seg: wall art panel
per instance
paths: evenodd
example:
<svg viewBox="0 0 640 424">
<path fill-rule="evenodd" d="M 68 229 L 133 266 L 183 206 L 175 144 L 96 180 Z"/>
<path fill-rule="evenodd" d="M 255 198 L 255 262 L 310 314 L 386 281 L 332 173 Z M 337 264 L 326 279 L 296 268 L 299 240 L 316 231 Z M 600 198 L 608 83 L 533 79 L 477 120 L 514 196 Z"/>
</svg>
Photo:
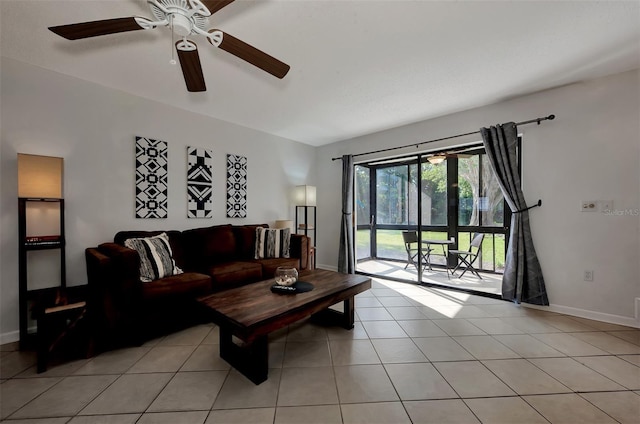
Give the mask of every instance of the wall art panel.
<svg viewBox="0 0 640 424">
<path fill-rule="evenodd" d="M 212 218 L 212 177 L 213 167 L 212 150 L 187 146 L 187 199 L 188 203 L 187 214 L 188 218 Z"/>
<path fill-rule="evenodd" d="M 232 218 L 245 218 L 247 214 L 247 158 L 242 156 L 227 154 L 227 217 Z"/>
<path fill-rule="evenodd" d="M 166 142 L 142 137 L 136 136 L 136 157 L 135 161 L 136 181 L 136 218 L 167 218 L 168 168 L 168 147 Z"/>
</svg>

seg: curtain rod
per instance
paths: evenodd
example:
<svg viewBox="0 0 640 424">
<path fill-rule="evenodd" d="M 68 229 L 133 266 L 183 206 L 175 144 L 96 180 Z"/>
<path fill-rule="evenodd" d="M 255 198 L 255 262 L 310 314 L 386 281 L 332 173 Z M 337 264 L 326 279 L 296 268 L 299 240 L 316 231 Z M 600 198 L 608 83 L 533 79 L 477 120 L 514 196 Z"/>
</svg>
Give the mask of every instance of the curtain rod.
<svg viewBox="0 0 640 424">
<path fill-rule="evenodd" d="M 414 146 L 417 148 L 421 145 L 445 140 L 466 136 L 480 133 L 480 130 L 476 131 L 440 138 L 412 144 L 401 146 L 384 149 L 363 153 L 356 154 L 352 155 L 354 157 L 396 150 Z M 555 120 L 555 115 L 552 114 L 545 117 L 538 118 L 516 123 L 516 126 L 520 126 L 535 123 L 539 125 L 542 121 L 551 120 Z M 339 160 L 343 157 L 332 158 L 332 161 Z"/>
</svg>

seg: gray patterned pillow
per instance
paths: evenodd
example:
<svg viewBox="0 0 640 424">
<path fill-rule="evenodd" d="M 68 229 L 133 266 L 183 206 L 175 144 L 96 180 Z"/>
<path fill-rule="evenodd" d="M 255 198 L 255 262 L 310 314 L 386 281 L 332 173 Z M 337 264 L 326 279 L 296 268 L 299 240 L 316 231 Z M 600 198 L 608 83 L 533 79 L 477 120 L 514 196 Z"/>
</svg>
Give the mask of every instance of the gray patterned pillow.
<svg viewBox="0 0 640 424">
<path fill-rule="evenodd" d="M 140 280 L 143 282 L 150 282 L 167 276 L 180 274 L 184 272 L 180 268 L 176 266 L 174 259 L 172 257 L 172 252 L 167 234 L 162 232 L 160 235 L 147 238 L 133 238 L 125 240 L 125 246 L 138 252 L 140 259 Z"/>
<path fill-rule="evenodd" d="M 256 230 L 255 259 L 274 258 L 289 258 L 290 242 L 290 228 L 276 229 L 271 229 L 262 227 L 258 227 Z"/>
</svg>

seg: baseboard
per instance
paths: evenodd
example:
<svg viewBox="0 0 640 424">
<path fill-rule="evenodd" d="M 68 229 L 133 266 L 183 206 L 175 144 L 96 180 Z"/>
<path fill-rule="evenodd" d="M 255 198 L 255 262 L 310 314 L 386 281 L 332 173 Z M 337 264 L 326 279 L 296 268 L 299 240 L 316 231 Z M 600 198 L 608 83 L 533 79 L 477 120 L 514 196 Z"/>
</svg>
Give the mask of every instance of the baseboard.
<svg viewBox="0 0 640 424">
<path fill-rule="evenodd" d="M 2 345 L 19 341 L 19 331 L 14 331 L 0 334 L 0 345 Z"/>
<path fill-rule="evenodd" d="M 552 304 L 549 306 L 544 306 L 532 305 L 523 303 L 522 306 L 529 307 L 529 308 L 560 313 L 562 314 L 604 322 L 636 328 L 640 328 L 640 322 L 635 318 L 615 315 L 576 308 L 560 305 Z"/>
<path fill-rule="evenodd" d="M 337 267 L 323 264 L 318 264 L 317 263 L 316 268 L 321 269 L 328 270 L 336 272 L 338 272 L 338 271 Z"/>
</svg>

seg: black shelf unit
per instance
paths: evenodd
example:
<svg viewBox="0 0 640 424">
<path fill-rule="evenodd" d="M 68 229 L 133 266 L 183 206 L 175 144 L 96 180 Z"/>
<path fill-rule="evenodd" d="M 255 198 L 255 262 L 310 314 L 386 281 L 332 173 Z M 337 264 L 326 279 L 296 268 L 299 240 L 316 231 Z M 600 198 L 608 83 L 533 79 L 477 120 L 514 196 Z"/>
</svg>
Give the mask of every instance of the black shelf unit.
<svg viewBox="0 0 640 424">
<path fill-rule="evenodd" d="M 313 247 L 316 248 L 316 239 L 317 234 L 316 229 L 317 213 L 316 206 L 296 206 L 296 213 L 295 228 L 297 234 L 303 234 L 312 238 L 313 242 Z M 311 225 L 309 215 L 311 210 L 313 216 L 312 223 Z"/>
<path fill-rule="evenodd" d="M 18 198 L 19 212 L 18 216 L 19 244 L 19 320 L 20 348 L 25 349 L 33 346 L 34 341 L 28 331 L 29 319 L 29 313 L 32 308 L 38 308 L 46 304 L 50 305 L 60 302 L 61 298 L 65 296 L 66 282 L 65 237 L 64 214 L 65 209 L 64 199 L 50 198 Z M 60 286 L 54 287 L 29 290 L 28 285 L 28 252 L 33 251 L 52 250 L 60 250 Z M 58 203 L 59 207 L 59 234 L 54 235 L 34 236 L 27 237 L 27 205 L 32 202 Z"/>
</svg>

